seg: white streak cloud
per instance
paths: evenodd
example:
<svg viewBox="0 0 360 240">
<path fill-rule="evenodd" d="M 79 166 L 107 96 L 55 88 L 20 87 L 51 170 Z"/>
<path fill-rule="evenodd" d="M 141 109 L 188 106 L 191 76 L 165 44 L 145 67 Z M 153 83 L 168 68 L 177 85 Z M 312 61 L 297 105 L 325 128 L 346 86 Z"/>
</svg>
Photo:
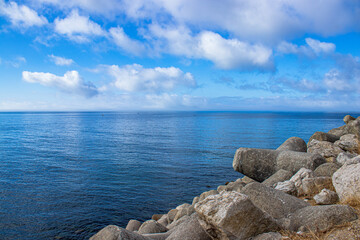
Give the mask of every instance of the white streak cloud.
<svg viewBox="0 0 360 240">
<path fill-rule="evenodd" d="M 124 31 L 123 28 L 119 27 L 109 28 L 109 32 L 112 39 L 115 43 L 119 47 L 126 52 L 139 56 L 145 52 L 145 48 L 143 44 L 139 41 L 131 39 Z"/>
<path fill-rule="evenodd" d="M 52 54 L 48 56 L 52 62 L 54 62 L 56 65 L 61 66 L 69 66 L 75 62 L 72 59 L 68 59 L 63 57 L 56 56 Z"/>
<path fill-rule="evenodd" d="M 62 91 L 69 93 L 73 93 L 85 96 L 86 97 L 91 97 L 98 94 L 98 89 L 90 82 L 86 82 L 82 79 L 77 71 L 69 71 L 64 74 L 64 76 L 58 76 L 51 73 L 22 71 L 22 76 L 23 80 L 30 83 L 38 83 L 44 86 L 50 87 L 54 87 Z"/>
<path fill-rule="evenodd" d="M 335 44 L 326 42 L 322 42 L 318 40 L 310 38 L 305 38 L 306 45 L 304 45 L 298 46 L 298 45 L 283 41 L 277 47 L 277 51 L 281 53 L 288 54 L 300 54 L 305 55 L 309 57 L 311 57 L 323 55 L 327 55 L 331 54 L 335 52 L 336 46 Z"/>
</svg>

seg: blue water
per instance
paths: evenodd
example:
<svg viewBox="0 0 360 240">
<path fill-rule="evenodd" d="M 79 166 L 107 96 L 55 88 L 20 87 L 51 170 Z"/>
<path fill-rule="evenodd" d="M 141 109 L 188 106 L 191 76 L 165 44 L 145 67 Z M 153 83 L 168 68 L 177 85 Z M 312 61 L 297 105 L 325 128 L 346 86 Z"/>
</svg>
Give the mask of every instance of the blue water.
<svg viewBox="0 0 360 240">
<path fill-rule="evenodd" d="M 314 131 L 326 131 L 342 125 L 343 114 L 315 113 L 253 113 L 231 112 L 170 112 L 116 113 L 112 112 L 78 113 L 0 113 L 0 239 L 86 239 L 109 223 L 125 227 L 129 219 L 147 220 L 155 213 L 164 213 L 184 202 L 191 203 L 194 196 L 231 180 L 235 180 L 242 175 L 232 170 L 232 161 L 236 148 L 241 147 L 275 148 L 288 138 L 294 136 L 302 137 L 306 142 Z"/>
</svg>

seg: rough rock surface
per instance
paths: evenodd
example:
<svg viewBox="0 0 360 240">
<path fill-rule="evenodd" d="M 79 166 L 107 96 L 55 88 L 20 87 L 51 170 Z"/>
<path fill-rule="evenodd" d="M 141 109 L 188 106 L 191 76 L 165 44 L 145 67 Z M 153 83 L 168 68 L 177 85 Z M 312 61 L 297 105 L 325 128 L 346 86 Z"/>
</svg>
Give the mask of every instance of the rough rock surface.
<svg viewBox="0 0 360 240">
<path fill-rule="evenodd" d="M 348 163 L 353 162 L 350 160 L 358 155 L 354 154 L 343 152 L 345 153 L 341 153 L 337 156 L 336 161 L 338 164 L 343 165 L 346 163 Z"/>
<path fill-rule="evenodd" d="M 157 221 L 165 214 L 153 214 L 151 219 Z"/>
<path fill-rule="evenodd" d="M 200 240 L 211 240 L 210 236 L 206 233 L 199 223 L 197 218 L 197 214 L 193 214 L 185 221 L 179 225 L 175 228 L 173 230 L 167 239 L 168 240 L 195 240 L 193 239 Z"/>
<path fill-rule="evenodd" d="M 325 141 L 320 141 L 313 139 L 308 145 L 308 152 L 311 153 L 315 153 L 319 154 L 325 158 L 335 157 L 335 158 L 342 152 L 344 152 L 345 151 L 333 143 Z"/>
<path fill-rule="evenodd" d="M 109 225 L 101 230 L 89 239 L 92 240 L 148 240 L 151 238 L 145 237 L 137 233 L 130 231 L 127 230 L 114 225 Z"/>
<path fill-rule="evenodd" d="M 204 200 L 205 198 L 211 195 L 215 195 L 219 193 L 218 192 L 217 190 L 209 190 L 211 191 L 204 192 L 200 195 L 199 200 L 200 201 Z"/>
<path fill-rule="evenodd" d="M 268 233 L 264 233 L 257 236 L 251 239 L 252 240 L 280 240 L 282 239 L 282 235 L 280 233 L 276 232 L 270 232 Z"/>
<path fill-rule="evenodd" d="M 311 178 L 314 177 L 314 173 L 312 170 L 304 168 L 301 168 L 294 176 L 289 179 L 291 180 L 289 181 L 294 182 L 295 187 L 297 191 L 297 195 L 303 195 L 302 181 L 307 178 Z"/>
<path fill-rule="evenodd" d="M 333 184 L 340 199 L 342 201 L 360 200 L 360 163 L 356 163 L 358 164 L 346 164 L 339 169 L 339 170 L 335 172 L 332 178 Z"/>
<path fill-rule="evenodd" d="M 172 209 L 167 213 L 167 217 L 168 223 L 169 224 L 174 221 L 174 219 L 178 211 L 177 209 Z"/>
<path fill-rule="evenodd" d="M 292 195 L 296 195 L 297 191 L 297 190 L 295 186 L 294 182 L 288 180 L 286 181 L 277 183 L 275 186 L 275 189 L 278 190 L 279 190 L 288 194 Z"/>
<path fill-rule="evenodd" d="M 320 141 L 325 141 L 333 143 L 341 138 L 338 138 L 340 137 L 329 133 L 328 133 L 317 131 L 319 132 L 315 132 L 310 138 L 308 142 L 309 143 L 314 139 Z"/>
<path fill-rule="evenodd" d="M 193 205 L 195 205 L 199 200 L 200 199 L 199 196 L 195 196 L 197 197 L 194 197 L 192 204 Z"/>
<path fill-rule="evenodd" d="M 219 194 L 207 197 L 205 200 L 199 202 L 194 206 L 199 217 L 199 221 L 204 230 L 214 239 L 238 239 L 240 240 L 255 236 L 262 233 L 280 229 L 275 220 L 269 215 L 265 213 L 254 205 L 248 196 L 233 191 L 229 192 L 224 191 Z"/>
<path fill-rule="evenodd" d="M 282 151 L 286 150 L 302 152 L 307 152 L 307 146 L 304 140 L 298 137 L 292 137 L 288 139 L 282 144 L 275 150 Z"/>
<path fill-rule="evenodd" d="M 347 124 L 356 119 L 357 118 L 355 118 L 350 115 L 346 115 L 343 119 L 343 121 Z"/>
<path fill-rule="evenodd" d="M 168 229 L 154 220 L 147 220 L 149 221 L 145 221 L 141 226 L 138 231 L 139 234 L 155 233 L 159 233 L 166 232 Z"/>
<path fill-rule="evenodd" d="M 318 177 L 324 176 L 325 177 L 332 177 L 333 173 L 334 173 L 340 168 L 339 164 L 333 163 L 325 163 L 321 165 L 314 170 L 314 175 Z"/>
<path fill-rule="evenodd" d="M 186 215 L 181 218 L 175 221 L 174 221 L 170 224 L 166 226 L 167 228 L 171 230 L 172 229 L 176 227 L 186 221 L 188 221 L 189 217 L 189 216 Z"/>
<path fill-rule="evenodd" d="M 302 193 L 307 196 L 312 196 L 319 193 L 321 190 L 325 188 L 330 189 L 334 189 L 332 182 L 332 178 L 330 177 L 315 177 L 313 178 L 309 178 L 303 179 L 302 184 Z"/>
<path fill-rule="evenodd" d="M 290 214 L 302 208 L 309 206 L 310 204 L 302 200 L 290 195 L 283 192 L 264 185 L 260 183 L 250 183 L 243 188 L 242 193 L 248 196 L 255 206 L 272 216 L 273 218 L 278 219 L 286 217 Z"/>
<path fill-rule="evenodd" d="M 265 185 L 265 186 L 272 187 L 279 182 L 282 182 L 290 179 L 292 176 L 293 175 L 292 172 L 282 169 L 279 170 L 267 179 L 261 183 Z"/>
<path fill-rule="evenodd" d="M 168 220 L 168 216 L 169 215 L 165 214 L 158 220 L 158 223 L 166 227 L 169 223 Z"/>
<path fill-rule="evenodd" d="M 326 205 L 335 204 L 339 199 L 339 198 L 336 192 L 332 191 L 328 189 L 323 189 L 320 193 L 314 196 L 314 199 L 317 204 L 322 205 Z"/>
<path fill-rule="evenodd" d="M 354 209 L 348 206 L 344 205 L 325 205 L 323 206 L 310 206 L 297 211 L 290 218 L 289 225 L 284 227 L 290 230 L 295 231 L 305 231 L 309 230 L 315 232 L 320 231 L 324 231 L 328 230 L 337 225 L 352 221 L 357 219 L 357 215 Z"/>
<path fill-rule="evenodd" d="M 220 185 L 217 189 L 218 193 L 222 192 L 223 191 L 235 191 L 240 192 L 242 188 L 247 184 L 243 182 L 242 179 L 238 179 L 234 182 L 231 182 L 226 185 Z"/>
<path fill-rule="evenodd" d="M 348 134 L 341 136 L 340 140 L 336 141 L 335 144 L 335 145 L 348 152 L 358 154 L 360 153 L 360 142 L 358 138 L 355 134 Z"/>
<path fill-rule="evenodd" d="M 130 220 L 127 225 L 126 228 L 126 230 L 133 231 L 137 231 L 140 227 L 142 225 L 141 222 L 140 222 L 136 220 Z"/>
</svg>

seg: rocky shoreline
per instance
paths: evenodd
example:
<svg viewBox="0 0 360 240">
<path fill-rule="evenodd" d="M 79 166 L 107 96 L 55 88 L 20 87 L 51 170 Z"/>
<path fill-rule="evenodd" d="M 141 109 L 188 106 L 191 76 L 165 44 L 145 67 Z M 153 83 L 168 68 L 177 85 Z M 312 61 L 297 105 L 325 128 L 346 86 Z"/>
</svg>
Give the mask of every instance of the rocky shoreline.
<svg viewBox="0 0 360 240">
<path fill-rule="evenodd" d="M 196 240 L 208 240 L 212 239 L 227 240 L 240 240 L 244 239 L 263 240 L 298 239 L 324 239 L 328 240 L 343 239 L 360 239 L 360 117 L 356 118 L 348 115 L 344 117 L 345 125 L 327 132 L 317 132 L 313 134 L 307 144 L 301 138 L 295 137 L 290 138 L 275 150 L 265 149 L 240 148 L 236 151 L 233 162 L 234 170 L 244 174 L 243 178 L 220 186 L 216 189 L 205 192 L 194 198 L 192 204 L 185 203 L 171 210 L 165 214 L 153 214 L 152 219 L 142 223 L 136 220 L 130 220 L 126 228 L 110 225 L 104 228 L 89 239 L 92 240 Z"/>
</svg>

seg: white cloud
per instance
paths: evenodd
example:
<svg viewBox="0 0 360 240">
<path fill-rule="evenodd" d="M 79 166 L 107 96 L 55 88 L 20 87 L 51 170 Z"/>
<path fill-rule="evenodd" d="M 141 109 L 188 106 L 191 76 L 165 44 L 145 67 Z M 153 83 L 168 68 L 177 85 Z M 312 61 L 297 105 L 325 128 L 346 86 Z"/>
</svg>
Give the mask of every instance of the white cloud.
<svg viewBox="0 0 360 240">
<path fill-rule="evenodd" d="M 327 55 L 331 54 L 335 52 L 336 46 L 335 44 L 326 42 L 322 42 L 318 40 L 310 38 L 305 38 L 306 45 L 302 45 L 300 46 L 284 41 L 280 43 L 277 47 L 277 51 L 281 53 L 288 54 L 302 54 L 311 57 L 323 55 Z"/>
<path fill-rule="evenodd" d="M 126 52 L 133 54 L 138 56 L 139 55 L 143 54 L 145 52 L 145 48 L 144 44 L 139 41 L 134 40 L 128 37 L 124 31 L 123 28 L 119 27 L 109 28 L 109 32 L 112 39 L 115 43 L 119 47 Z"/>
<path fill-rule="evenodd" d="M 35 26 L 40 26 L 44 25 L 48 23 L 47 19 L 43 16 L 39 16 L 37 12 L 30 8 L 24 5 L 19 5 L 15 2 L 11 1 L 7 3 L 4 2 L 4 0 L 0 0 L 0 15 L 6 16 L 9 19 L 13 26 L 25 28 Z"/>
<path fill-rule="evenodd" d="M 124 91 L 131 92 L 141 91 L 150 92 L 155 92 L 170 91 L 181 86 L 188 87 L 196 87 L 196 83 L 193 77 L 190 73 L 183 73 L 180 69 L 173 67 L 163 68 L 159 67 L 153 68 L 144 68 L 143 66 L 136 64 L 131 65 L 127 65 L 120 67 L 116 65 L 107 66 L 107 70 L 108 74 L 112 76 L 115 80 L 113 84 L 117 88 Z"/>
<path fill-rule="evenodd" d="M 55 26 L 55 31 L 60 34 L 65 35 L 70 39 L 79 42 L 85 42 L 89 41 L 89 37 L 94 36 L 105 36 L 106 32 L 102 29 L 100 25 L 90 20 L 89 17 L 80 16 L 77 10 L 73 10 L 66 18 L 62 19 L 56 18 L 54 22 Z"/>
<path fill-rule="evenodd" d="M 91 97 L 99 93 L 97 89 L 91 82 L 84 82 L 77 71 L 69 71 L 64 74 L 64 76 L 58 76 L 50 73 L 38 72 L 33 72 L 23 71 L 22 76 L 23 80 L 30 83 L 38 83 L 42 85 L 50 87 L 54 87 L 61 90 L 65 92 L 79 94 L 87 97 Z"/>
<path fill-rule="evenodd" d="M 335 44 L 331 43 L 321 42 L 318 40 L 317 40 L 310 38 L 306 38 L 305 40 L 309 47 L 317 54 L 325 53 L 326 54 L 334 52 L 336 47 L 335 48 Z"/>
<path fill-rule="evenodd" d="M 54 62 L 56 65 L 61 66 L 69 66 L 75 62 L 72 59 L 68 59 L 63 57 L 56 56 L 52 54 L 48 56 L 52 62 Z"/>
</svg>

